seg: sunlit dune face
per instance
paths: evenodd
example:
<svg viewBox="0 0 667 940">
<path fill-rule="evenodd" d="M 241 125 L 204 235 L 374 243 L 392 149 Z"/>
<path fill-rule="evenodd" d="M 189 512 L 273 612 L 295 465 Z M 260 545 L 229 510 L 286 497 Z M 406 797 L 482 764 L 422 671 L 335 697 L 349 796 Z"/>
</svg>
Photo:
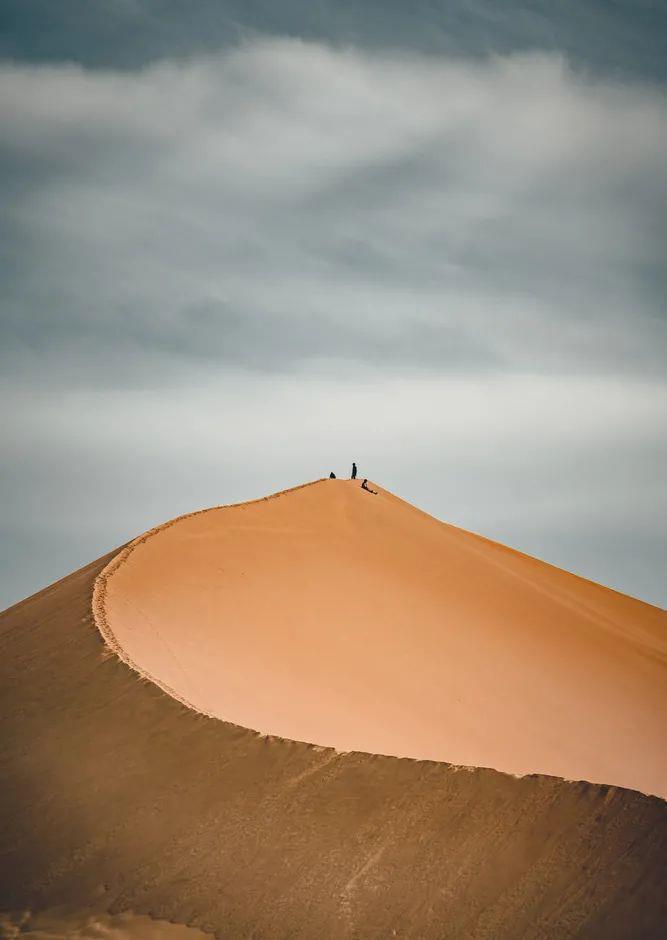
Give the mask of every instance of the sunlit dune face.
<svg viewBox="0 0 667 940">
<path fill-rule="evenodd" d="M 168 524 L 134 544 L 111 563 L 97 589 L 98 623 L 121 656 L 175 697 L 210 715 L 266 733 L 336 748 L 494 768 L 514 774 L 541 773 L 623 786 L 667 797 L 667 753 L 663 743 L 667 711 L 667 617 L 660 610 L 433 519 L 371 483 L 377 495 L 361 490 L 360 481 L 325 480 L 269 499 L 195 514 Z"/>
</svg>

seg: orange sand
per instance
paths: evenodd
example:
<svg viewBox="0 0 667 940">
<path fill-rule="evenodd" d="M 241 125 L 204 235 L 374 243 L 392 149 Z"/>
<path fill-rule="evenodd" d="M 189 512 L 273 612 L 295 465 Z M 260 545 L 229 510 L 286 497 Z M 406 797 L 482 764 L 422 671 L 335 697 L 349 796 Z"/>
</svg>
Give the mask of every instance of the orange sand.
<svg viewBox="0 0 667 940">
<path fill-rule="evenodd" d="M 517 778 L 488 769 L 459 769 L 449 764 L 332 750 L 257 733 L 196 713 L 139 676 L 104 646 L 91 606 L 95 586 L 98 618 L 105 591 L 101 573 L 118 554 L 111 552 L 0 615 L 0 936 L 14 937 L 17 924 L 34 937 L 107 936 L 178 936 L 166 921 L 228 939 L 255 937 L 265 940 L 383 940 L 395 936 L 439 940 L 664 940 L 667 917 L 667 801 L 626 789 L 537 775 Z"/>
<path fill-rule="evenodd" d="M 377 497 L 364 492 L 356 481 L 325 480 L 271 498 L 182 517 L 136 540 L 107 566 L 96 587 L 95 616 L 106 639 L 126 661 L 179 699 L 212 716 L 273 735 L 349 750 L 488 767 L 519 775 L 535 773 L 613 784 L 667 797 L 667 617 L 665 612 L 435 519 L 381 489 Z"/>
</svg>

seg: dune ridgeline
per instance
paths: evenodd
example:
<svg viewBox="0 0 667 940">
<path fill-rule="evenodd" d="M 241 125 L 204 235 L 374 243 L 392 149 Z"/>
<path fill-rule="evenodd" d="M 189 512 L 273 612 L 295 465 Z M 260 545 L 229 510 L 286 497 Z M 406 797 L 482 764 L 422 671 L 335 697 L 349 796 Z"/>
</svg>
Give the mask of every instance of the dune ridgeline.
<svg viewBox="0 0 667 940">
<path fill-rule="evenodd" d="M 356 481 L 322 480 L 257 501 L 197 512 L 166 523 L 6 611 L 0 618 L 0 936 L 194 940 L 214 933 L 221 940 L 319 940 L 585 938 L 642 940 L 667 937 L 667 617 L 666 612 L 434 519 L 375 485 L 369 494 Z"/>
</svg>

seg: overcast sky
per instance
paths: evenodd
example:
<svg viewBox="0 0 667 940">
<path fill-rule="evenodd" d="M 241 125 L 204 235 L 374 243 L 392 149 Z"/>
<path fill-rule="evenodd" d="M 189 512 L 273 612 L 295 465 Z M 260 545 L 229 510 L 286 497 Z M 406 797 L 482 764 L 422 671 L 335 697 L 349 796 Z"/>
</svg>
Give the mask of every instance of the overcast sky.
<svg viewBox="0 0 667 940">
<path fill-rule="evenodd" d="M 0 607 L 8 605 L 165 519 L 203 506 L 245 500 L 358 464 L 361 473 L 442 518 L 654 603 L 665 606 L 666 347 L 667 141 L 667 6 L 645 0 L 575 4 L 366 0 L 183 2 L 160 0 L 4 0 L 0 17 L 0 349 L 3 453 Z"/>
</svg>

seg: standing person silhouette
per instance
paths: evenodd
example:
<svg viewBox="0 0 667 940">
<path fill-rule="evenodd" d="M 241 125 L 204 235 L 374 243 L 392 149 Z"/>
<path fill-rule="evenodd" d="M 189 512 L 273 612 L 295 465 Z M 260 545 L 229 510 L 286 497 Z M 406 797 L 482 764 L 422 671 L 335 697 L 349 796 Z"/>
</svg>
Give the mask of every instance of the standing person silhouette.
<svg viewBox="0 0 667 940">
<path fill-rule="evenodd" d="M 357 466 L 355 462 L 353 462 L 352 467 L 351 479 L 356 479 L 357 475 Z"/>
</svg>

